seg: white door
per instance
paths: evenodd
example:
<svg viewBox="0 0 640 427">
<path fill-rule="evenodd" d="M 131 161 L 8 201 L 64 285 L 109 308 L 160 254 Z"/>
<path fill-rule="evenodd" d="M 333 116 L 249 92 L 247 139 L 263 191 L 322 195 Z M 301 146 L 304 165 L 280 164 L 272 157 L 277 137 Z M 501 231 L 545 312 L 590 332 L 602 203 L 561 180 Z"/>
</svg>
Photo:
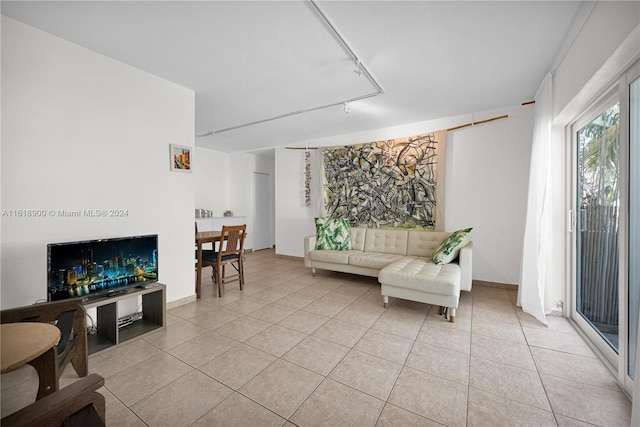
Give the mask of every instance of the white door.
<svg viewBox="0 0 640 427">
<path fill-rule="evenodd" d="M 253 242 L 253 250 L 267 249 L 271 247 L 271 205 L 272 201 L 271 190 L 271 174 L 254 172 L 254 211 Z"/>
</svg>

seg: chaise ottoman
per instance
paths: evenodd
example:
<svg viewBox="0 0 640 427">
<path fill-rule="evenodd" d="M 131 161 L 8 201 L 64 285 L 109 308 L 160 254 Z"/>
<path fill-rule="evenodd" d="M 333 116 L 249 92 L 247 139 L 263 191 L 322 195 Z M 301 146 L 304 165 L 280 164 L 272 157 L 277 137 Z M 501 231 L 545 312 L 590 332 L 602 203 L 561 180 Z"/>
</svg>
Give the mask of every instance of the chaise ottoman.
<svg viewBox="0 0 640 427">
<path fill-rule="evenodd" d="M 380 271 L 378 277 L 381 287 L 381 291 L 385 308 L 388 307 L 388 300 L 389 296 L 445 307 L 449 312 L 450 322 L 455 322 L 455 313 L 458 306 L 460 293 L 461 271 L 458 264 L 451 264 L 436 265 L 429 258 L 411 257 L 405 257 L 391 263 Z"/>
</svg>

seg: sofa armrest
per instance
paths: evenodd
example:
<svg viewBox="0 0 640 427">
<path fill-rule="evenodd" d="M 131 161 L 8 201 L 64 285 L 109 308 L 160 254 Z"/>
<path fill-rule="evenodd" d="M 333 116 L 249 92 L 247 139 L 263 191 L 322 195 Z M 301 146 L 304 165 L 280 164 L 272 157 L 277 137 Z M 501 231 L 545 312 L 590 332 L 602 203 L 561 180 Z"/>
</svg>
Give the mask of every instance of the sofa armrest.
<svg viewBox="0 0 640 427">
<path fill-rule="evenodd" d="M 316 235 L 309 235 L 311 236 L 306 236 L 304 240 L 304 255 L 305 267 L 311 267 L 311 261 L 309 257 L 309 253 L 315 249 L 316 241 Z"/>
<path fill-rule="evenodd" d="M 471 241 L 467 245 L 460 249 L 458 262 L 460 267 L 461 273 L 461 281 L 460 286 L 461 290 L 466 291 L 470 291 L 472 287 L 472 259 L 473 245 Z"/>
</svg>

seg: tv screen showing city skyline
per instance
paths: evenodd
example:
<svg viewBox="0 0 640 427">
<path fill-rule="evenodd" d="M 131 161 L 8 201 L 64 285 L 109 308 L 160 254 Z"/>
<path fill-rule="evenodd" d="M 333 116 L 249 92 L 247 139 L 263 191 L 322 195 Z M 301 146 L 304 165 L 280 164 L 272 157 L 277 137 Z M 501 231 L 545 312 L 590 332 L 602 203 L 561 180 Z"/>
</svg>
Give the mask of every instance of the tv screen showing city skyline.
<svg viewBox="0 0 640 427">
<path fill-rule="evenodd" d="M 97 295 L 116 289 L 157 281 L 158 271 L 157 235 L 131 237 L 48 244 L 48 297 L 50 301 L 74 297 Z"/>
</svg>

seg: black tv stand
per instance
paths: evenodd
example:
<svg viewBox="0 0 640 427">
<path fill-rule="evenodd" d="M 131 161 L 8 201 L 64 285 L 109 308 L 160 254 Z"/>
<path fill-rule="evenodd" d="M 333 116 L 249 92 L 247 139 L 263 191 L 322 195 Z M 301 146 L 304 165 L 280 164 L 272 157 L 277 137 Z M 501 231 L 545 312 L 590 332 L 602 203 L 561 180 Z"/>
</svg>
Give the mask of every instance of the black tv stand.
<svg viewBox="0 0 640 427">
<path fill-rule="evenodd" d="M 88 339 L 89 355 L 102 350 L 159 329 L 166 327 L 166 285 L 157 283 L 157 286 L 145 289 L 135 288 L 129 288 L 122 294 L 91 299 L 83 302 L 85 309 L 95 308 L 98 312 L 95 321 L 96 333 L 89 334 Z M 142 302 L 142 318 L 123 328 L 119 329 L 118 320 L 128 313 L 118 313 L 118 301 L 141 296 Z"/>
</svg>

